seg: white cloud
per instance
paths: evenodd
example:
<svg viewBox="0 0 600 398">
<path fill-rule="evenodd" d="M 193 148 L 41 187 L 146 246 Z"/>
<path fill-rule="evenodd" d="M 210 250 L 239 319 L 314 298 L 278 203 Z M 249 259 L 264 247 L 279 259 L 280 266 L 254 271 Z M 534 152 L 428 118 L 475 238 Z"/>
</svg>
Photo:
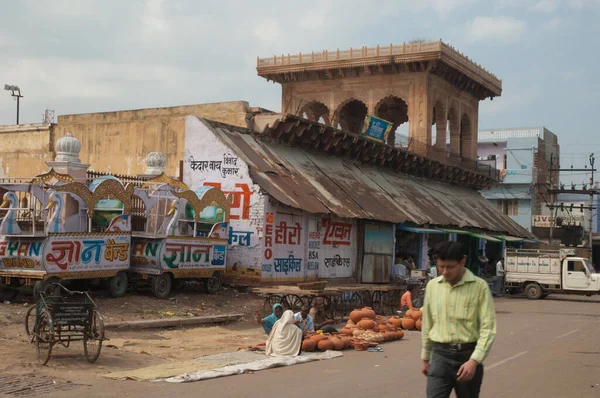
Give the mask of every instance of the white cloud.
<svg viewBox="0 0 600 398">
<path fill-rule="evenodd" d="M 254 27 L 253 32 L 254 37 L 266 44 L 270 44 L 275 42 L 279 38 L 281 34 L 279 24 L 276 20 L 264 20 L 259 23 Z"/>
<path fill-rule="evenodd" d="M 530 10 L 535 11 L 547 13 L 552 13 L 556 11 L 558 7 L 558 2 L 555 0 L 538 0 L 537 3 L 530 7 Z"/>
<path fill-rule="evenodd" d="M 478 0 L 424 0 L 422 3 L 430 7 L 435 11 L 439 13 L 447 13 L 453 11 L 471 3 L 474 3 Z"/>
<path fill-rule="evenodd" d="M 491 45 L 495 42 L 509 43 L 517 40 L 523 37 L 527 30 L 527 26 L 525 22 L 520 20 L 508 17 L 490 17 L 478 16 L 467 24 L 467 39 L 472 42 L 481 41 L 488 41 Z"/>
<path fill-rule="evenodd" d="M 95 0 L 55 0 L 49 1 L 27 0 L 25 2 L 26 7 L 33 13 L 49 17 L 59 17 L 64 19 L 88 17 L 93 17 L 98 10 L 102 8 L 102 2 Z"/>
</svg>

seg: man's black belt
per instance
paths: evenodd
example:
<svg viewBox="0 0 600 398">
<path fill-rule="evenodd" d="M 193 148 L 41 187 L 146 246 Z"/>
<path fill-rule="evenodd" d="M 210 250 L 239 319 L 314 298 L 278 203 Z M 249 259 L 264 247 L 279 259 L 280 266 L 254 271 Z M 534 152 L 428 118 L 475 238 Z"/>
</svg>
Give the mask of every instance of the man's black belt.
<svg viewBox="0 0 600 398">
<path fill-rule="evenodd" d="M 462 343 L 440 343 L 434 342 L 434 348 L 439 348 L 451 351 L 463 352 L 464 351 L 470 351 L 474 350 L 477 344 L 477 342 Z"/>
</svg>

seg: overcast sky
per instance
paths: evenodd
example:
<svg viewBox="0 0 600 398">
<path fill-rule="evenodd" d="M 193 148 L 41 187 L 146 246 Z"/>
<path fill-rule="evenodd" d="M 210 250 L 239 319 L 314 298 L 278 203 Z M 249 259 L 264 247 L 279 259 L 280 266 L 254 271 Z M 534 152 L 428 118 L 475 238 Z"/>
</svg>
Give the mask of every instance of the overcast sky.
<svg viewBox="0 0 600 398">
<path fill-rule="evenodd" d="M 40 122 L 45 109 L 55 109 L 57 115 L 236 100 L 247 100 L 252 105 L 280 111 L 280 87 L 256 76 L 256 56 L 340 49 L 352 47 L 398 44 L 415 39 L 445 40 L 504 80 L 502 97 L 480 103 L 479 129 L 544 125 L 559 136 L 564 166 L 573 162 L 580 166 L 591 150 L 600 153 L 599 122 L 593 118 L 600 115 L 599 34 L 600 0 L 341 0 L 337 1 L 237 0 L 200 1 L 186 0 L 0 0 L 2 20 L 0 27 L 0 84 L 17 84 L 22 90 L 21 123 Z M 0 92 L 0 124 L 14 124 L 16 105 L 8 92 Z"/>
</svg>

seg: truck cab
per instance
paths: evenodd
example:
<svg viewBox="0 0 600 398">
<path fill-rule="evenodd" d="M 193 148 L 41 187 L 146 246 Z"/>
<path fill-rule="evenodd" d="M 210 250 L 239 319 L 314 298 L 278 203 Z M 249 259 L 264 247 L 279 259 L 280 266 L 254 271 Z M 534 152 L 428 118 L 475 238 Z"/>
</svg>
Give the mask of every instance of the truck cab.
<svg viewBox="0 0 600 398">
<path fill-rule="evenodd" d="M 581 248 L 522 249 L 506 249 L 505 256 L 506 269 L 505 274 L 505 286 L 510 293 L 524 292 L 529 299 L 536 299 L 543 298 L 552 293 L 585 295 L 600 294 L 600 274 L 596 273 L 589 258 L 589 249 Z"/>
<path fill-rule="evenodd" d="M 563 289 L 574 291 L 587 291 L 599 293 L 600 289 L 600 275 L 594 272 L 591 262 L 589 259 L 578 257 L 568 257 L 563 260 L 562 269 L 562 275 Z"/>
</svg>

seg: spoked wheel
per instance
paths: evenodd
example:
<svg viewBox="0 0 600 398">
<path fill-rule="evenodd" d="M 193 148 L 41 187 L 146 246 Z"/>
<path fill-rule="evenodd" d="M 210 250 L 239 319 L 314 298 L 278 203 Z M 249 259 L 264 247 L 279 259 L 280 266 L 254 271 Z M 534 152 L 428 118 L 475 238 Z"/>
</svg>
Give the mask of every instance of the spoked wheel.
<svg viewBox="0 0 600 398">
<path fill-rule="evenodd" d="M 282 305 L 287 309 L 291 310 L 294 312 L 298 312 L 304 304 L 303 300 L 298 296 L 292 294 L 288 294 L 284 296 Z"/>
<path fill-rule="evenodd" d="M 334 296 L 330 297 L 323 297 L 324 303 L 324 308 L 325 314 L 328 319 L 333 319 L 337 323 L 341 322 L 345 314 L 343 307 L 342 297 L 338 296 Z"/>
<path fill-rule="evenodd" d="M 84 348 L 84 353 L 87 360 L 92 363 L 96 361 L 100 354 L 102 346 L 102 342 L 104 338 L 104 326 L 103 319 L 101 315 L 98 311 L 94 311 L 92 322 L 89 329 L 84 332 L 84 338 L 83 342 Z"/>
<path fill-rule="evenodd" d="M 396 316 L 396 312 L 400 310 L 400 303 L 401 297 L 403 293 L 399 290 L 394 290 L 392 294 L 391 292 L 390 306 L 391 314 Z"/>
<path fill-rule="evenodd" d="M 268 295 L 268 297 L 266 297 L 263 305 L 263 309 L 265 312 L 269 312 L 269 315 L 272 311 L 272 309 L 275 304 L 282 304 L 282 298 L 280 295 L 276 295 L 272 294 L 274 295 Z"/>
<path fill-rule="evenodd" d="M 45 310 L 40 313 L 38 320 L 34 329 L 36 345 L 36 352 L 38 361 L 44 366 L 50 359 L 54 340 L 54 331 L 50 314 Z"/>
<path fill-rule="evenodd" d="M 33 328 L 35 324 L 36 310 L 37 304 L 33 304 L 35 305 L 30 306 L 26 314 L 25 319 L 25 330 L 27 337 L 31 337 L 33 332 Z M 32 341 L 30 342 L 33 342 L 33 338 Z"/>
</svg>

